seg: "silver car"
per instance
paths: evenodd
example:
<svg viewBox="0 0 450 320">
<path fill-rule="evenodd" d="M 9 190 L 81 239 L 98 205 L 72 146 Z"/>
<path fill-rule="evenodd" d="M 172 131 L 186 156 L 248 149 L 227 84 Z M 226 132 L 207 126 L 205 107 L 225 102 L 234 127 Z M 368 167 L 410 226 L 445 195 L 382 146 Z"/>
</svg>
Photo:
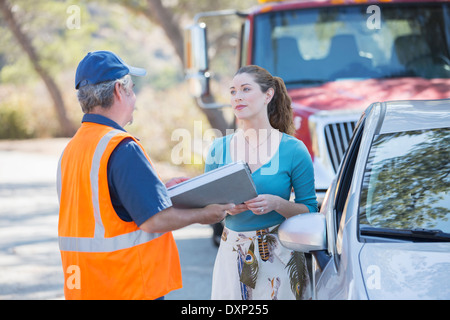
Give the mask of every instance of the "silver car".
<svg viewBox="0 0 450 320">
<path fill-rule="evenodd" d="M 372 104 L 363 114 L 356 127 L 350 144 L 342 161 L 337 175 L 327 193 L 320 213 L 302 214 L 286 220 L 279 228 L 279 238 L 284 246 L 297 251 L 308 252 L 313 255 L 312 294 L 315 299 L 450 299 L 450 100 L 432 100 L 428 101 L 398 101 Z"/>
</svg>

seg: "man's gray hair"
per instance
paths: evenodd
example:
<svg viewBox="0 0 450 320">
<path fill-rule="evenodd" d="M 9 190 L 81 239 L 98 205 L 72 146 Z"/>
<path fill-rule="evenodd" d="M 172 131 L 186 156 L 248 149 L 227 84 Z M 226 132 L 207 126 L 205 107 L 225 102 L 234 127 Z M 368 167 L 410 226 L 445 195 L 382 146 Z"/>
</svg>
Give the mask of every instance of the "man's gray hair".
<svg viewBox="0 0 450 320">
<path fill-rule="evenodd" d="M 78 100 L 81 106 L 84 113 L 89 113 L 96 106 L 100 106 L 106 109 L 110 108 L 114 100 L 114 92 L 115 84 L 118 82 L 123 86 L 127 94 L 130 92 L 131 79 L 130 75 L 126 75 L 118 80 L 107 81 L 92 85 L 86 85 L 80 88 L 77 93 Z"/>
</svg>

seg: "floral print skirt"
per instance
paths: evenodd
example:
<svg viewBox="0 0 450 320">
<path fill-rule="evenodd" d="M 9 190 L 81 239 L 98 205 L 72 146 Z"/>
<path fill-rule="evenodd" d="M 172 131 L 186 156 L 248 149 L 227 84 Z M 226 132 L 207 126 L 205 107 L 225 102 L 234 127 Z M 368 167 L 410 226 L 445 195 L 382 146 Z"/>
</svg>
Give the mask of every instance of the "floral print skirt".
<svg viewBox="0 0 450 320">
<path fill-rule="evenodd" d="M 241 232 L 233 231 L 225 227 L 223 232 L 214 267 L 211 298 L 215 300 L 277 300 L 306 299 L 311 299 L 309 276 L 304 254 L 287 249 L 280 244 L 277 234 L 278 226 L 261 230 Z"/>
</svg>

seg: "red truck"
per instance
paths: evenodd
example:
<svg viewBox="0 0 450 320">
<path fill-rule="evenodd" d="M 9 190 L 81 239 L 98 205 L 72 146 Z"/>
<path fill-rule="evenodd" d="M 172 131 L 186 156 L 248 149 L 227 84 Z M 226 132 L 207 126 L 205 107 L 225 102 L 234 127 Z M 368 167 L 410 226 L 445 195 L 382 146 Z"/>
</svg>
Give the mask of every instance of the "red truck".
<svg viewBox="0 0 450 320">
<path fill-rule="evenodd" d="M 441 0 L 416 1 L 392 0 L 375 1 L 355 0 L 287 1 L 263 3 L 245 12 L 230 10 L 201 13 L 195 17 L 195 24 L 187 29 L 186 46 L 186 74 L 196 89 L 194 93 L 199 100 L 210 95 L 206 32 L 205 17 L 234 14 L 242 20 L 238 67 L 251 64 L 261 65 L 273 74 L 284 79 L 293 103 L 294 120 L 296 127 L 296 137 L 304 142 L 310 153 L 314 163 L 317 194 L 320 201 L 336 173 L 357 120 L 363 110 L 373 102 L 378 101 L 412 99 L 438 99 L 450 97 L 450 2 Z M 205 107 L 220 107 L 216 105 L 204 104 Z"/>
</svg>

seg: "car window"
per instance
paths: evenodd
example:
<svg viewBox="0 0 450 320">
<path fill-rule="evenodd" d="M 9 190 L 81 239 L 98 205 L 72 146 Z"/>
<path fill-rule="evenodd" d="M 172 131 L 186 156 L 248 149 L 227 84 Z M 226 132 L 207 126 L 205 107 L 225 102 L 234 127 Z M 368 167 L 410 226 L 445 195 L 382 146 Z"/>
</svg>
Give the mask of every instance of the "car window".
<svg viewBox="0 0 450 320">
<path fill-rule="evenodd" d="M 370 152 L 364 175 L 361 196 L 359 215 L 360 228 L 367 227 L 395 229 L 413 229 L 417 228 L 434 229 L 439 229 L 445 232 L 450 232 L 450 131 L 448 127 L 438 129 L 382 134 L 375 137 Z"/>
<path fill-rule="evenodd" d="M 342 162 L 337 181 L 336 193 L 334 206 L 335 214 L 335 226 L 336 230 L 338 230 L 343 211 L 353 176 L 354 169 L 360 145 L 364 129 L 365 117 L 356 127 L 348 148 Z"/>
</svg>

